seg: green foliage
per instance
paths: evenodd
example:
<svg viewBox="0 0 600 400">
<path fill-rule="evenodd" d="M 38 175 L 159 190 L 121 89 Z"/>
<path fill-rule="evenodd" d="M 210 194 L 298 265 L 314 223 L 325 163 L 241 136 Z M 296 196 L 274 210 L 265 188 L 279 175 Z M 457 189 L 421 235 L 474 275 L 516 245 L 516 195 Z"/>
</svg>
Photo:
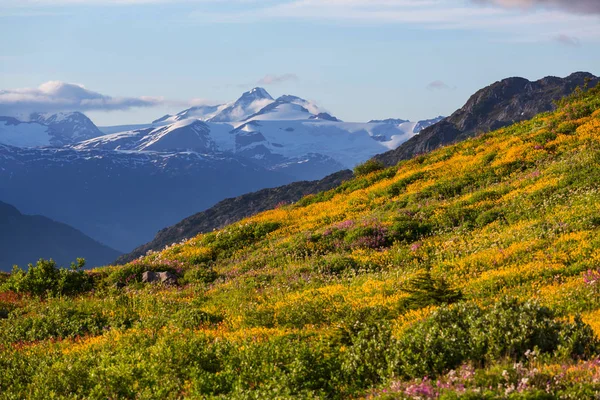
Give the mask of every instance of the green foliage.
<svg viewBox="0 0 600 400">
<path fill-rule="evenodd" d="M 367 175 L 371 173 L 385 169 L 385 165 L 377 160 L 371 159 L 358 165 L 354 168 L 354 172 L 356 176 L 362 176 Z"/>
<path fill-rule="evenodd" d="M 3 290 L 11 290 L 17 293 L 29 294 L 34 296 L 63 295 L 71 296 L 86 292 L 93 288 L 93 278 L 84 272 L 85 259 L 78 258 L 76 263 L 72 263 L 70 268 L 58 268 L 56 264 L 53 260 L 46 260 L 40 259 L 35 265 L 29 264 L 27 272 L 15 266 L 9 278 L 3 285 Z"/>
<path fill-rule="evenodd" d="M 434 305 L 435 306 L 454 303 L 462 300 L 464 296 L 460 290 L 453 289 L 444 278 L 434 278 L 429 271 L 427 271 L 410 280 L 402 290 L 410 295 L 404 300 L 402 306 L 409 309 L 416 309 Z"/>
<path fill-rule="evenodd" d="M 598 353 L 600 343 L 588 326 L 578 321 L 571 323 L 558 320 L 552 311 L 531 301 L 521 303 L 514 299 L 503 299 L 486 311 L 473 304 L 461 303 L 453 307 L 444 307 L 436 311 L 431 317 L 409 329 L 398 342 L 398 351 L 397 372 L 408 377 L 433 376 L 454 368 L 465 362 L 470 362 L 481 365 L 503 358 L 523 360 L 527 351 L 535 351 L 542 354 L 557 353 L 586 358 Z"/>
<path fill-rule="evenodd" d="M 334 255 L 325 257 L 318 257 L 315 263 L 315 267 L 318 272 L 323 274 L 332 275 L 339 275 L 350 272 L 357 272 L 360 267 L 359 263 L 351 257 L 335 254 Z"/>
<path fill-rule="evenodd" d="M 102 332 L 103 328 L 108 325 L 108 320 L 99 312 L 91 312 L 64 301 L 57 300 L 43 303 L 34 303 L 28 308 L 15 310 L 10 313 L 8 319 L 0 320 L 0 343 L 9 343 L 50 339 L 57 339 L 72 338 L 89 334 L 98 334 Z"/>
<path fill-rule="evenodd" d="M 182 282 L 183 284 L 188 283 L 198 283 L 209 284 L 213 282 L 218 278 L 218 274 L 210 267 L 205 265 L 201 265 L 201 266 L 189 269 L 185 271 Z"/>
<path fill-rule="evenodd" d="M 110 284 L 115 284 L 128 285 L 141 282 L 142 280 L 143 273 L 147 271 L 160 272 L 170 272 L 180 276 L 181 272 L 181 263 L 173 262 L 166 262 L 143 260 L 137 260 L 112 270 L 107 279 Z"/>
<path fill-rule="evenodd" d="M 237 250 L 249 246 L 254 243 L 280 228 L 281 224 L 278 222 L 267 222 L 257 223 L 251 223 L 234 225 L 225 230 L 205 235 L 203 244 L 211 247 L 214 251 L 216 256 L 223 257 L 229 257 Z"/>
<path fill-rule="evenodd" d="M 389 232 L 390 237 L 394 240 L 397 240 L 401 242 L 410 243 L 414 242 L 429 234 L 432 230 L 431 224 L 425 221 L 409 212 L 406 212 L 394 217 L 393 224 Z"/>
<path fill-rule="evenodd" d="M 389 368 L 392 361 L 392 354 L 389 350 L 393 345 L 393 341 L 389 324 L 385 322 L 381 322 L 377 324 L 360 324 L 360 329 L 355 333 L 351 334 L 350 339 L 350 343 L 343 352 L 341 356 L 342 363 L 341 368 L 347 381 L 352 382 L 360 388 L 372 386 L 378 384 L 389 375 Z"/>
</svg>

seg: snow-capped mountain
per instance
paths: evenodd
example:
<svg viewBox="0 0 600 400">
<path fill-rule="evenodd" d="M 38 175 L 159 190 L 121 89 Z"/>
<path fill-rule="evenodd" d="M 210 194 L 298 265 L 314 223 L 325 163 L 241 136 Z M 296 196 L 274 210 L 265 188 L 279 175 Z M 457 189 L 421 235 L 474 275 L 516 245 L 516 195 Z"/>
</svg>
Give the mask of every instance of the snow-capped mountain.
<svg viewBox="0 0 600 400">
<path fill-rule="evenodd" d="M 62 112 L 54 114 L 46 114 L 34 113 L 29 116 L 29 120 L 49 127 L 54 139 L 54 145 L 67 144 L 73 143 L 103 135 L 102 133 L 90 119 L 81 112 L 70 112 L 66 113 Z"/>
<path fill-rule="evenodd" d="M 316 119 L 320 115 L 324 120 L 326 114 L 321 111 L 315 104 L 295 96 L 285 95 L 278 98 L 255 113 L 242 120 L 244 121 L 259 120 L 297 120 Z"/>
<path fill-rule="evenodd" d="M 275 99 L 263 88 L 254 88 L 233 102 L 221 105 L 193 107 L 146 124 L 98 128 L 82 113 L 33 114 L 16 118 L 0 116 L 0 198 L 31 214 L 40 214 L 71 225 L 98 240 L 120 250 L 128 250 L 150 239 L 158 230 L 230 196 L 300 180 L 316 180 L 340 170 L 353 167 L 377 154 L 393 149 L 413 136 L 431 121 L 412 122 L 392 119 L 365 123 L 343 122 L 314 103 L 293 95 L 284 95 Z M 40 192 L 51 192 L 54 196 L 38 196 Z"/>
<path fill-rule="evenodd" d="M 446 118 L 442 116 L 438 116 L 438 117 L 431 119 L 419 121 L 415 127 L 415 130 L 417 133 L 424 129 L 437 123 Z"/>
<path fill-rule="evenodd" d="M 166 115 L 152 122 L 152 124 L 166 124 L 175 122 L 191 118 L 200 119 L 198 120 L 205 121 L 211 119 L 229 105 L 216 105 L 212 106 L 208 105 L 202 105 L 200 106 L 195 106 L 185 110 L 175 115 Z"/>
<path fill-rule="evenodd" d="M 33 113 L 29 115 L 15 117 L 0 117 L 0 143 L 21 147 L 63 146 L 103 135 L 103 134 L 90 119 L 80 112 L 70 112 L 68 113 L 47 114 Z"/>
<path fill-rule="evenodd" d="M 274 100 L 268 92 L 260 87 L 245 93 L 234 102 L 219 106 L 204 106 L 187 109 L 173 116 L 166 116 L 149 125 L 125 131 L 113 133 L 81 142 L 70 147 L 79 150 L 96 149 L 138 151 L 193 151 L 204 154 L 230 154 L 247 159 L 264 168 L 285 173 L 299 180 L 319 179 L 340 169 L 351 168 L 377 154 L 393 149 L 416 134 L 424 126 L 428 126 L 432 121 L 411 122 L 403 119 L 389 119 L 364 123 L 343 122 L 326 112 L 314 103 L 296 96 L 284 95 Z M 216 115 L 210 118 L 210 113 L 219 111 Z"/>
<path fill-rule="evenodd" d="M 187 119 L 168 125 L 156 128 L 149 128 L 105 135 L 82 142 L 73 146 L 74 149 L 81 150 L 99 149 L 110 150 L 125 150 L 148 151 L 162 152 L 167 151 L 191 151 L 205 154 L 209 154 L 217 152 L 216 144 L 210 135 L 210 128 L 202 121 L 195 119 Z"/>
<path fill-rule="evenodd" d="M 265 89 L 257 87 L 247 92 L 243 93 L 239 99 L 232 103 L 227 105 L 218 113 L 213 117 L 208 120 L 212 122 L 231 122 L 242 121 L 275 101 Z"/>
</svg>

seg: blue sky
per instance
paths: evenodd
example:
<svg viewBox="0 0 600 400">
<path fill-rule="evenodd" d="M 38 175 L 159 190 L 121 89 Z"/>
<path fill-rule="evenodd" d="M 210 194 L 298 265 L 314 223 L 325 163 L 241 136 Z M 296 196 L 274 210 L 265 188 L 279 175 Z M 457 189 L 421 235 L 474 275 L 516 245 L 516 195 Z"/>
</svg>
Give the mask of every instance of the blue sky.
<svg viewBox="0 0 600 400">
<path fill-rule="evenodd" d="M 0 113 L 33 107 L 23 97 L 35 96 L 42 111 L 77 107 L 37 88 L 50 80 L 82 85 L 100 99 L 110 98 L 110 108 L 105 101 L 88 103 L 84 110 L 98 125 L 148 122 L 168 112 L 176 112 L 192 104 L 225 102 L 236 99 L 244 90 L 263 85 L 273 96 L 291 93 L 314 101 L 343 120 L 356 121 L 394 117 L 417 120 L 447 114 L 460 107 L 475 90 L 510 75 L 536 79 L 549 75 L 565 76 L 581 69 L 600 75 L 600 2 L 593 0 L 264 0 L 0 0 L 0 109 Z"/>
</svg>

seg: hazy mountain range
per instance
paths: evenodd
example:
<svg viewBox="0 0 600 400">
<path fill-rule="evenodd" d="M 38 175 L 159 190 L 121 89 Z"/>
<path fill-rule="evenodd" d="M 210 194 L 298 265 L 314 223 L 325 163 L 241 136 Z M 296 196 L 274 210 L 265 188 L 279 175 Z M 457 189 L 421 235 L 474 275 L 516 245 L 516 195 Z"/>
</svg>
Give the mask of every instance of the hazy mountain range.
<svg viewBox="0 0 600 400">
<path fill-rule="evenodd" d="M 98 128 L 81 112 L 0 116 L 0 198 L 25 213 L 42 215 L 67 224 L 98 241 L 121 251 L 128 251 L 151 240 L 157 231 L 229 197 L 302 180 L 313 180 L 353 166 L 377 154 L 395 148 L 420 130 L 442 118 L 413 122 L 401 119 L 358 123 L 341 121 L 315 104 L 295 96 L 287 95 L 275 99 L 262 88 L 255 88 L 234 101 L 221 105 L 192 107 L 174 115 L 168 115 L 147 124 Z"/>
</svg>

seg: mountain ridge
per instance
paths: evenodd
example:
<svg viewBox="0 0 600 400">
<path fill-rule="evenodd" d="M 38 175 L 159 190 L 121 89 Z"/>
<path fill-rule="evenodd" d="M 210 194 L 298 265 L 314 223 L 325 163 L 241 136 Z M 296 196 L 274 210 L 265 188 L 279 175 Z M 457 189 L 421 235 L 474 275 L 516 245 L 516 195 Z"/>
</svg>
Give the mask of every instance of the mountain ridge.
<svg viewBox="0 0 600 400">
<path fill-rule="evenodd" d="M 2 240 L 0 244 L 0 271 L 9 272 L 14 264 L 23 267 L 30 263 L 35 263 L 39 258 L 53 259 L 60 265 L 67 266 L 77 258 L 85 258 L 88 268 L 106 265 L 113 261 L 120 252 L 98 242 L 76 229 L 68 225 L 43 216 L 22 214 L 17 208 L 0 200 L 0 224 Z"/>
<path fill-rule="evenodd" d="M 570 94 L 578 87 L 583 87 L 588 81 L 592 87 L 598 83 L 598 77 L 586 72 L 575 72 L 564 78 L 550 76 L 534 81 L 519 77 L 506 78 L 479 90 L 469 98 L 465 105 L 443 120 L 424 129 L 394 150 L 373 157 L 386 165 L 393 165 L 402 160 L 409 159 L 416 155 L 428 152 L 438 147 L 456 142 L 488 131 L 506 126 L 516 122 L 529 119 L 542 112 L 554 110 L 554 102 Z"/>
</svg>

